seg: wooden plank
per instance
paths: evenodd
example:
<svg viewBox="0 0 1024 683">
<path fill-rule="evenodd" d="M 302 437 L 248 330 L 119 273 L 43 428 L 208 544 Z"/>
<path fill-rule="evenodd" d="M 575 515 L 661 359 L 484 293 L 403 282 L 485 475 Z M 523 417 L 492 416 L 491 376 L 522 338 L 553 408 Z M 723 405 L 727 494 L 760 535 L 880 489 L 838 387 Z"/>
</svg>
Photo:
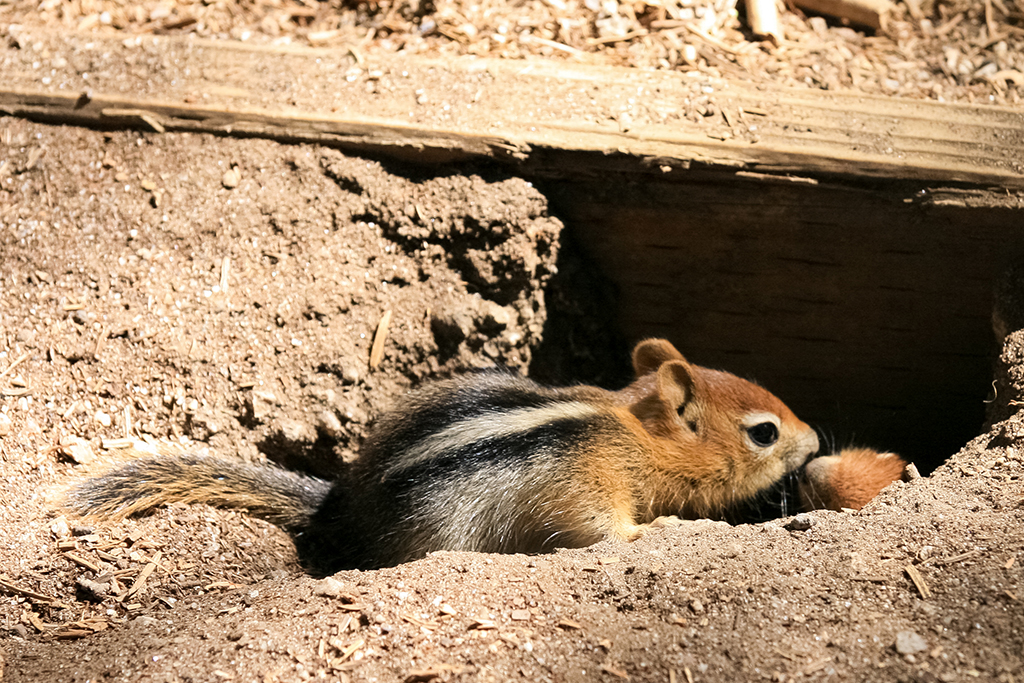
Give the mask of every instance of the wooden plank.
<svg viewBox="0 0 1024 683">
<path fill-rule="evenodd" d="M 275 49 L 178 37 L 138 37 L 127 41 L 93 36 L 39 35 L 20 44 L 35 44 L 61 67 L 40 71 L 37 50 L 0 49 L 0 69 L 4 74 L 0 110 L 39 120 L 108 127 L 134 126 L 143 130 L 196 131 L 323 143 L 354 151 L 370 151 L 429 162 L 478 157 L 512 161 L 536 172 L 603 172 L 613 169 L 667 173 L 696 166 L 734 171 L 823 177 L 886 178 L 1024 189 L 1024 112 L 1010 108 L 947 104 L 784 88 L 760 90 L 743 83 L 712 79 L 698 73 L 658 72 L 544 61 L 510 61 L 464 58 L 442 61 L 390 55 L 368 56 L 359 64 L 349 51 L 308 48 Z M 694 103 L 706 100 L 729 116 L 693 116 Z"/>
</svg>

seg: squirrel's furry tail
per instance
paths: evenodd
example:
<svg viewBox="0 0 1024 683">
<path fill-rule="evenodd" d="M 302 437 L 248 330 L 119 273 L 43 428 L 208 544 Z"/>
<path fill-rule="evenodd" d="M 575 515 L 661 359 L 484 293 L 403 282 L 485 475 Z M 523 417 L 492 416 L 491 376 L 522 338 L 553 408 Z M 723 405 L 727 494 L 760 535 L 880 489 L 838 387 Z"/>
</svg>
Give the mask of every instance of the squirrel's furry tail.
<svg viewBox="0 0 1024 683">
<path fill-rule="evenodd" d="M 204 503 L 215 507 L 245 509 L 251 514 L 290 531 L 303 530 L 330 489 L 330 482 L 270 466 L 251 465 L 219 458 L 189 454 L 178 454 L 144 458 L 127 463 L 97 478 L 89 479 L 71 491 L 65 504 L 68 508 L 80 514 L 110 517 L 125 517 L 146 512 L 171 503 Z"/>
</svg>

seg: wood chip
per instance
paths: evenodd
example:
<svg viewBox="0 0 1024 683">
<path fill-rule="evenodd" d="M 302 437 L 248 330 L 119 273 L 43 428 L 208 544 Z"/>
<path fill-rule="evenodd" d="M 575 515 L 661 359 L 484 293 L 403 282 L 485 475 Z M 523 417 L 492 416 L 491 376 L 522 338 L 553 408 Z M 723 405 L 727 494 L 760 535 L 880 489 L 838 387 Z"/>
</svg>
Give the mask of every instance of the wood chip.
<svg viewBox="0 0 1024 683">
<path fill-rule="evenodd" d="M 332 665 L 340 664 L 349 658 L 358 650 L 364 646 L 366 640 L 360 638 L 342 649 L 338 658 L 332 660 Z"/>
<path fill-rule="evenodd" d="M 624 680 L 629 680 L 629 674 L 623 670 L 616 668 L 609 664 L 602 664 L 601 670 L 612 675 Z"/>
<path fill-rule="evenodd" d="M 931 592 L 925 581 L 924 577 L 916 567 L 912 565 L 906 565 L 905 571 L 915 585 L 920 595 L 923 599 L 927 599 L 931 597 Z"/>
<path fill-rule="evenodd" d="M 795 0 L 794 4 L 801 8 L 828 15 L 877 30 L 885 30 L 888 18 L 894 6 L 887 0 Z"/>
<path fill-rule="evenodd" d="M 402 613 L 401 618 L 411 624 L 429 630 L 435 630 L 441 626 L 440 624 L 423 620 L 411 615 L 403 614 Z"/>
<path fill-rule="evenodd" d="M 6 575 L 0 575 L 0 588 L 8 591 L 54 607 L 67 609 L 70 607 L 53 598 L 15 585 Z"/>
<path fill-rule="evenodd" d="M 981 555 L 981 550 L 973 550 L 958 555 L 946 558 L 940 558 L 935 560 L 934 563 L 941 566 L 947 565 L 973 558 Z"/>
<path fill-rule="evenodd" d="M 384 346 L 392 316 L 392 312 L 389 308 L 384 313 L 379 323 L 373 340 L 370 357 L 369 364 L 370 369 L 375 369 L 380 363 L 383 358 L 384 352 Z"/>
<path fill-rule="evenodd" d="M 125 449 L 133 447 L 136 443 L 134 439 L 128 438 L 109 439 L 103 438 L 101 442 L 102 448 L 105 450 L 116 450 Z"/>
<path fill-rule="evenodd" d="M 227 589 L 236 588 L 240 585 L 227 581 L 216 581 L 218 582 L 213 582 L 203 587 L 203 590 L 207 591 L 215 589 Z"/>
<path fill-rule="evenodd" d="M 565 629 L 580 630 L 584 629 L 582 625 L 570 619 L 566 618 L 559 621 L 556 625 L 560 627 Z"/>
<path fill-rule="evenodd" d="M 76 554 L 69 552 L 64 552 L 63 554 L 66 558 L 75 563 L 98 574 L 100 573 L 100 569 L 98 565 Z"/>
<path fill-rule="evenodd" d="M 482 619 L 474 619 L 470 624 L 468 628 L 472 630 L 486 630 L 497 629 L 497 624 L 493 620 L 480 618 Z"/>
<path fill-rule="evenodd" d="M 219 283 L 221 292 L 227 293 L 229 284 L 230 260 L 230 256 L 225 256 L 222 261 L 221 266 L 221 274 Z"/>
<path fill-rule="evenodd" d="M 124 603 L 124 600 L 136 594 L 144 587 L 147 580 L 157 567 L 160 559 L 162 555 L 162 551 L 157 551 L 151 560 L 142 570 L 133 583 L 126 592 L 118 596 L 117 600 Z"/>
<path fill-rule="evenodd" d="M 104 617 L 91 617 L 75 622 L 61 625 L 58 629 L 52 632 L 52 637 L 62 640 L 70 640 L 79 639 L 106 630 L 110 624 Z"/>
<path fill-rule="evenodd" d="M 1004 565 L 1004 569 L 1009 569 L 1014 565 L 1015 561 L 1015 556 L 1011 556 Z"/>
<path fill-rule="evenodd" d="M 411 670 L 403 680 L 403 683 L 425 683 L 449 675 L 458 675 L 470 671 L 469 667 L 455 665 L 441 664 L 436 664 L 424 669 L 419 669 Z"/>
<path fill-rule="evenodd" d="M 618 563 L 621 559 L 617 557 L 604 557 L 606 558 L 601 558 L 597 561 L 601 565 L 608 565 Z"/>
<path fill-rule="evenodd" d="M 24 361 L 30 357 L 31 352 L 25 352 L 18 358 L 9 366 L 4 371 L 0 372 L 0 379 L 1 379 L 11 372 L 11 371 Z"/>
</svg>

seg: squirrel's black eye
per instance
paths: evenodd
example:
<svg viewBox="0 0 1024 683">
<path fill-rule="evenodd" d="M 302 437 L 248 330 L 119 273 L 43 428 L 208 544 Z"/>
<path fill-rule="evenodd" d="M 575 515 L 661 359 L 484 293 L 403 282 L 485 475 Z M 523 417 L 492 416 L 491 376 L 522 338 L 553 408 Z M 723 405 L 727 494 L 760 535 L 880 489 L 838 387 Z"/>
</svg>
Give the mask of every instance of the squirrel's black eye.
<svg viewBox="0 0 1024 683">
<path fill-rule="evenodd" d="M 778 441 L 779 435 L 778 427 L 773 422 L 764 422 L 747 428 L 747 433 L 754 444 L 760 447 L 767 447 L 773 445 Z"/>
</svg>

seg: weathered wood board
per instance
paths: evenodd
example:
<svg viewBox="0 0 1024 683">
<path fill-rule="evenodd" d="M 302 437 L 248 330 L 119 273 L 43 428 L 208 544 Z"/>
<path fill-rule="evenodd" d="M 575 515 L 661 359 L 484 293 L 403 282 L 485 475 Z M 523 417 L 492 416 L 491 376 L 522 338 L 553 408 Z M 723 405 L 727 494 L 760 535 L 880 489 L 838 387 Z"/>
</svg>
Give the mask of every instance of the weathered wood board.
<svg viewBox="0 0 1024 683">
<path fill-rule="evenodd" d="M 639 158 L 666 168 L 700 165 L 755 172 L 908 179 L 1024 188 L 1024 112 L 1008 108 L 956 105 L 794 89 L 762 89 L 692 73 L 645 71 L 549 61 L 507 61 L 467 58 L 440 61 L 398 56 L 362 57 L 358 52 L 307 48 L 272 48 L 185 38 L 158 37 L 117 40 L 91 36 L 22 36 L 18 42 L 31 48 L 3 51 L 0 110 L 30 118 L 109 126 L 135 125 L 143 129 L 206 131 L 330 143 L 350 150 L 371 151 L 427 161 L 471 157 L 512 158 L 549 172 L 567 161 L 552 151 L 596 152 L 614 165 Z"/>
</svg>

